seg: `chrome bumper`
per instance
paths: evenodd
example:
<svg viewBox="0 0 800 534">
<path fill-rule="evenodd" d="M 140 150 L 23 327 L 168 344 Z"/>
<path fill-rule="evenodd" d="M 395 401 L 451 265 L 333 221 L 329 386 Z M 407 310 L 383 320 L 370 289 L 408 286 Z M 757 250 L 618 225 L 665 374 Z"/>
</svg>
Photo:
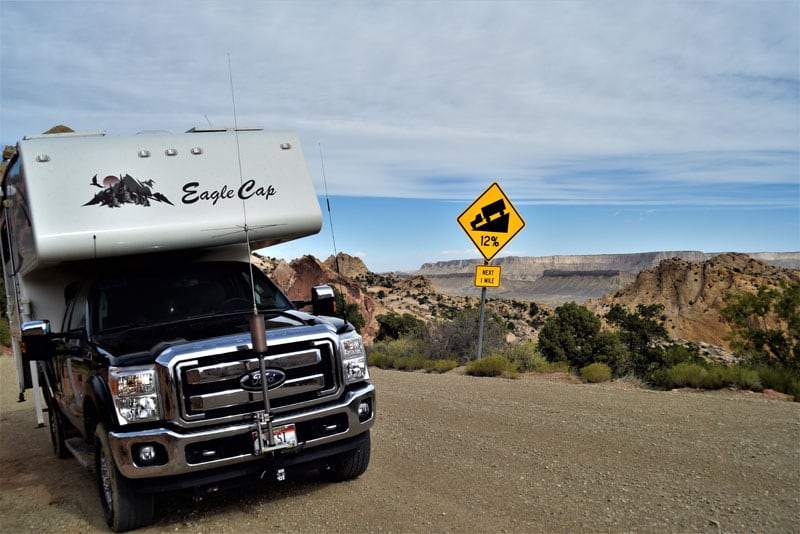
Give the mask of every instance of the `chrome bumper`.
<svg viewBox="0 0 800 534">
<path fill-rule="evenodd" d="M 215 445 L 231 438 L 249 439 L 257 427 L 255 421 L 184 433 L 179 433 L 163 428 L 132 432 L 109 432 L 109 443 L 116 465 L 123 476 L 134 479 L 182 475 L 263 459 L 252 450 L 239 450 L 233 454 L 216 452 Z M 338 428 L 323 436 L 298 442 L 297 446 L 287 450 L 289 454 L 300 454 L 314 447 L 354 437 L 370 429 L 375 422 L 375 387 L 371 384 L 366 383 L 356 388 L 349 390 L 337 401 L 301 411 L 282 414 L 274 418 L 273 425 L 293 423 L 297 426 L 338 415 L 347 422 L 346 428 Z M 159 453 L 156 465 L 145 465 L 136 458 L 135 450 L 145 445 L 153 445 Z M 202 449 L 207 443 L 209 454 L 203 453 L 204 458 L 191 462 L 187 455 L 187 448 Z M 368 418 L 359 418 L 358 409 L 362 402 L 368 402 L 371 408 Z"/>
</svg>

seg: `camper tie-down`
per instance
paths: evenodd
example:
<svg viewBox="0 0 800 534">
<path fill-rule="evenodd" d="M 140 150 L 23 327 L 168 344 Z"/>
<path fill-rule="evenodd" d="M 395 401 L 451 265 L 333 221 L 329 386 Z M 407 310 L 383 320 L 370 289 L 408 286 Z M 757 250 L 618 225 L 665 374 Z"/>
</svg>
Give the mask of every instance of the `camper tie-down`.
<svg viewBox="0 0 800 534">
<path fill-rule="evenodd" d="M 281 481 L 293 466 L 314 464 L 337 480 L 353 479 L 366 471 L 370 457 L 370 430 L 375 420 L 375 387 L 370 383 L 364 343 L 352 325 L 335 315 L 333 290 L 326 285 L 314 287 L 308 301 L 293 302 L 252 263 L 250 251 L 316 233 L 322 225 L 319 204 L 297 137 L 282 131 L 193 129 L 183 134 L 149 133 L 116 138 L 100 133 L 48 134 L 23 138 L 6 164 L 2 179 L 2 257 L 20 394 L 31 387 L 36 401 L 43 397 L 55 456 L 74 456 L 93 472 L 108 525 L 116 532 L 140 527 L 152 521 L 156 496 L 165 492 L 190 489 L 201 493 L 269 477 Z"/>
</svg>

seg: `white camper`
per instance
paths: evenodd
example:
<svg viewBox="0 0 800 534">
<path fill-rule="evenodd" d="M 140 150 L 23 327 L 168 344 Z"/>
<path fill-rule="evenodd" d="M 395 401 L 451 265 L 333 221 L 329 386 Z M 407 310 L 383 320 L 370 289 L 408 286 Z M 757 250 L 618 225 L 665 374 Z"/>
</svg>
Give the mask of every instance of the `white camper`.
<svg viewBox="0 0 800 534">
<path fill-rule="evenodd" d="M 314 313 L 300 312 L 273 283 L 249 263 L 251 250 L 314 234 L 321 228 L 321 209 L 296 135 L 251 129 L 195 129 L 183 134 L 154 132 L 118 138 L 95 132 L 29 136 L 19 142 L 3 176 L 2 257 L 21 392 L 40 378 L 56 456 L 73 455 L 95 470 L 107 523 L 115 530 L 134 529 L 152 520 L 154 496 L 160 492 L 187 487 L 187 479 L 207 490 L 272 469 L 280 480 L 289 466 L 312 461 L 322 462 L 341 478 L 357 477 L 369 462 L 369 430 L 374 421 L 374 387 L 370 384 L 363 344 L 352 326 L 332 314 L 333 292 L 324 285 L 314 289 Z M 24 374 L 28 362 L 35 362 L 29 383 Z"/>
</svg>

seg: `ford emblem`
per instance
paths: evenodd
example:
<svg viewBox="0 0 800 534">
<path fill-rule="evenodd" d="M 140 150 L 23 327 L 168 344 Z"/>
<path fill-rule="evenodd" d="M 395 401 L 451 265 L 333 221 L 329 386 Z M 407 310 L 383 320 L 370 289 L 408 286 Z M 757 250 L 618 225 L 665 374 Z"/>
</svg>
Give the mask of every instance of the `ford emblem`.
<svg viewBox="0 0 800 534">
<path fill-rule="evenodd" d="M 260 369 L 244 375 L 240 380 L 240 384 L 243 389 L 250 391 L 262 391 L 262 378 Z M 283 371 L 276 369 L 266 369 L 265 373 L 268 389 L 273 389 L 278 387 L 285 382 L 286 376 Z"/>
</svg>

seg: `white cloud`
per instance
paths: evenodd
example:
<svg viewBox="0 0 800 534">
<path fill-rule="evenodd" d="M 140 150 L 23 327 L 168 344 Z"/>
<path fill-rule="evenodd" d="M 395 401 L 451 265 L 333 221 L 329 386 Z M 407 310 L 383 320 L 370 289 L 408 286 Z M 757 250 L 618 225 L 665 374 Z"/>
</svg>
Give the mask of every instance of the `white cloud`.
<svg viewBox="0 0 800 534">
<path fill-rule="evenodd" d="M 214 124 L 233 123 L 228 61 L 230 55 L 238 122 L 299 131 L 320 190 L 322 182 L 317 143 L 323 146 L 329 191 L 336 195 L 460 198 L 490 181 L 501 179 L 520 201 L 554 203 L 708 202 L 712 204 L 783 203 L 798 174 L 800 9 L 794 2 L 381 2 L 166 2 L 3 2 L 2 7 L 2 135 L 5 143 L 63 122 L 77 129 L 106 129 L 116 134 L 156 128 L 182 131 L 209 118 Z M 777 189 L 771 197 L 753 198 L 748 187 L 755 184 Z"/>
</svg>

